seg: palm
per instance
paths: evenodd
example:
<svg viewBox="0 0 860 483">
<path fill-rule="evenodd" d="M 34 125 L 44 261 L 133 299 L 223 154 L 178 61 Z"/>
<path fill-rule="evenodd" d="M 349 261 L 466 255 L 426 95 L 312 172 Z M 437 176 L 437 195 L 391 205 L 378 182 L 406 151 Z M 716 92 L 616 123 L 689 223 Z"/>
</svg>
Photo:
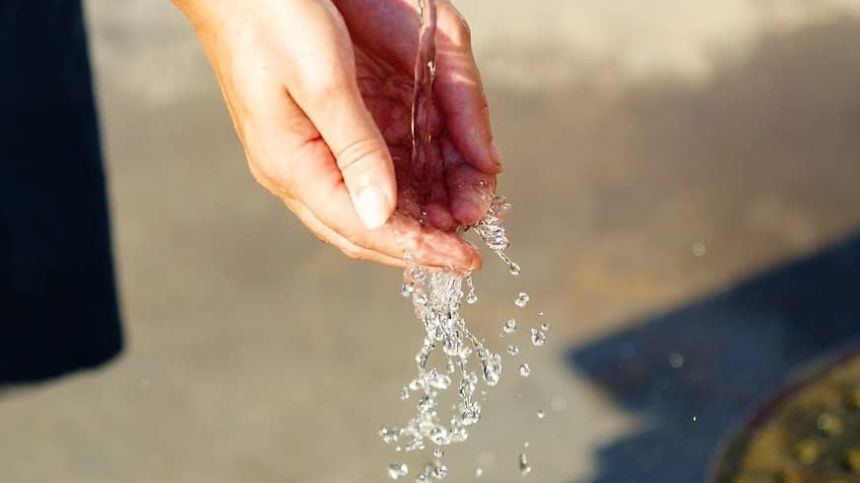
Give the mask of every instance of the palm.
<svg viewBox="0 0 860 483">
<path fill-rule="evenodd" d="M 436 0 L 439 4 L 436 81 L 424 121 L 433 139 L 421 163 L 411 162 L 411 131 L 412 77 L 417 50 L 418 14 L 412 0 L 359 0 L 245 1 L 173 0 L 182 5 L 194 23 L 221 84 L 224 96 L 255 178 L 280 199 L 320 238 L 334 244 L 349 256 L 402 267 L 404 250 L 422 265 L 472 270 L 480 266 L 480 254 L 451 232 L 455 227 L 476 222 L 489 206 L 501 160 L 493 145 L 486 104 L 465 23 L 446 0 Z M 396 186 L 397 209 L 408 216 L 391 217 Z"/>
<path fill-rule="evenodd" d="M 417 42 L 417 16 L 404 0 L 389 0 L 364 4 L 356 11 L 353 0 L 342 0 L 337 3 L 351 34 L 359 88 L 367 106 L 389 147 L 394 163 L 398 189 L 398 211 L 444 230 L 450 230 L 461 224 L 473 223 L 484 213 L 489 204 L 495 184 L 495 177 L 481 172 L 467 162 L 455 138 L 449 135 L 446 110 L 436 107 L 443 104 L 435 93 L 420 127 L 430 134 L 432 140 L 423 157 L 415 164 L 412 158 L 412 131 L 413 67 Z M 440 48 L 440 67 L 452 65 L 444 62 L 445 50 Z M 440 36 L 439 44 L 444 46 L 445 38 Z M 452 87 L 441 85 L 436 90 Z"/>
</svg>

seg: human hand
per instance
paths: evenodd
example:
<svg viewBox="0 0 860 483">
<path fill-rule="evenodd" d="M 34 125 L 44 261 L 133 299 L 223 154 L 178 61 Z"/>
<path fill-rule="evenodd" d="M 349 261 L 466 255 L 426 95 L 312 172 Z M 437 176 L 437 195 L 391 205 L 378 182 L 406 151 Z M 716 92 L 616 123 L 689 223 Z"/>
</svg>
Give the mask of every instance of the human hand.
<svg viewBox="0 0 860 483">
<path fill-rule="evenodd" d="M 411 106 L 418 26 L 417 9 L 409 0 L 173 0 L 192 21 L 214 69 L 254 178 L 278 197 L 322 240 L 332 243 L 349 256 L 402 267 L 404 250 L 408 250 L 419 265 L 471 270 L 480 266 L 480 253 L 452 231 L 458 226 L 474 223 L 487 211 L 495 185 L 495 175 L 501 170 L 500 157 L 492 142 L 488 112 L 465 22 L 446 0 L 439 0 L 437 35 L 437 71 L 433 105 L 426 120 L 433 136 L 432 154 L 420 172 L 411 166 Z"/>
</svg>

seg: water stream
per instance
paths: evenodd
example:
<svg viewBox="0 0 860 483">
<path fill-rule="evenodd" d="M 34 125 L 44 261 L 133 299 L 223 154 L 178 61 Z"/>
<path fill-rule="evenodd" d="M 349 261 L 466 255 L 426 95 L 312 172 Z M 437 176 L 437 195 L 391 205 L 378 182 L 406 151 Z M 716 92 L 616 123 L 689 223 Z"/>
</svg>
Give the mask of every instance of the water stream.
<svg viewBox="0 0 860 483">
<path fill-rule="evenodd" d="M 424 329 L 424 340 L 416 356 L 417 376 L 401 390 L 400 399 L 415 404 L 417 414 L 401 426 L 383 427 L 379 433 L 382 440 L 399 452 L 417 452 L 433 447 L 432 458 L 420 470 L 413 472 L 417 482 L 445 479 L 450 471 L 442 460 L 446 446 L 468 440 L 470 428 L 480 421 L 487 388 L 498 385 L 502 374 L 502 356 L 485 345 L 480 338 L 471 332 L 459 311 L 463 302 L 471 304 L 478 300 L 471 276 L 410 265 L 404 272 L 403 296 L 411 299 L 417 317 Z M 432 140 L 425 121 L 431 107 L 435 62 L 436 0 L 418 0 L 420 21 L 412 114 L 412 168 L 416 179 L 421 179 L 431 155 Z M 473 231 L 483 243 L 504 261 L 512 275 L 520 274 L 520 267 L 505 254 L 509 241 L 503 222 L 511 206 L 502 196 L 495 196 L 485 217 L 473 226 L 460 228 L 461 235 Z M 388 475 L 395 480 L 406 478 L 411 472 L 405 463 L 398 462 L 388 465 Z M 543 346 L 547 327 L 532 329 L 531 341 L 534 346 Z M 522 291 L 514 299 L 515 306 L 523 309 L 529 301 L 529 296 Z M 449 391 L 456 391 L 450 413 L 443 410 L 449 406 L 440 402 Z M 510 334 L 517 330 L 517 321 L 512 319 L 503 325 L 503 332 Z M 524 475 L 531 471 L 523 453 L 519 458 L 520 468 Z M 520 377 L 528 377 L 532 370 L 526 362 L 519 366 Z M 512 357 L 520 353 L 517 346 L 509 345 L 506 352 Z M 480 476 L 483 470 L 479 468 L 475 476 Z"/>
</svg>

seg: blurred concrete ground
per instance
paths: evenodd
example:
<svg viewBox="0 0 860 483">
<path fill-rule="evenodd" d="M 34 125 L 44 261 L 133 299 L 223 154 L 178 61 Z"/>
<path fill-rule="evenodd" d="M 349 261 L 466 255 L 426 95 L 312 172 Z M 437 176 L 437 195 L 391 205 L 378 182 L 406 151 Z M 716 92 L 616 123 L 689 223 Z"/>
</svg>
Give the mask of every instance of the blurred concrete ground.
<svg viewBox="0 0 860 483">
<path fill-rule="evenodd" d="M 462 0 L 457 3 L 470 22 L 490 97 L 497 137 L 508 161 L 501 187 L 517 208 L 509 224 L 523 275 L 513 281 L 493 262 L 477 279 L 480 301 L 469 313 L 474 327 L 493 341 L 503 320 L 515 314 L 530 322 L 540 310 L 554 323 L 548 348 L 520 355 L 532 363 L 533 375 L 524 382 L 510 373 L 489 399 L 487 418 L 468 445 L 448 451 L 453 481 L 471 481 L 479 463 L 488 482 L 520 481 L 514 460 L 524 441 L 530 441 L 531 480 L 543 482 L 686 482 L 699 478 L 720 434 L 767 388 L 754 378 L 731 382 L 756 362 L 756 350 L 791 351 L 806 332 L 828 335 L 792 357 L 775 358 L 753 372 L 773 383 L 790 367 L 832 349 L 853 335 L 852 325 L 828 330 L 827 321 L 858 321 L 855 285 L 838 282 L 840 312 L 823 319 L 761 324 L 749 313 L 787 315 L 790 301 L 811 288 L 789 284 L 743 314 L 751 324 L 723 323 L 721 301 L 792 260 L 814 254 L 858 231 L 860 216 L 860 1 L 745 0 L 555 1 Z M 213 79 L 188 27 L 168 2 L 89 0 L 88 6 L 112 194 L 116 246 L 130 346 L 121 361 L 102 371 L 5 394 L 0 402 L 0 480 L 7 482 L 385 482 L 384 465 L 396 457 L 374 435 L 379 425 L 398 422 L 409 413 L 396 394 L 410 375 L 421 332 L 399 294 L 397 271 L 347 261 L 305 231 L 290 214 L 250 179 Z M 671 431 L 650 431 L 675 417 L 672 404 L 652 412 L 660 387 L 672 393 L 679 406 Z M 706 369 L 706 377 L 667 369 L 676 352 Z M 825 294 L 831 282 L 825 274 L 789 270 Z M 522 288 L 533 296 L 526 316 L 518 315 L 511 298 Z M 690 417 L 718 413 L 720 423 L 699 431 Z M 645 349 L 649 364 L 623 365 Z M 623 446 L 644 433 L 646 446 Z M 538 407 L 549 411 L 542 421 L 533 416 Z M 673 465 L 686 468 L 671 479 Z"/>
</svg>

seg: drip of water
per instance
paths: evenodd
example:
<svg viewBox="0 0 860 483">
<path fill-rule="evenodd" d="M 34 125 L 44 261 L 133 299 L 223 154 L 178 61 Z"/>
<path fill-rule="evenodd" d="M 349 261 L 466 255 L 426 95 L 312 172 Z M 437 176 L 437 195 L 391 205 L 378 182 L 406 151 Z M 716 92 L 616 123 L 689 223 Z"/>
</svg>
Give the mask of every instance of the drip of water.
<svg viewBox="0 0 860 483">
<path fill-rule="evenodd" d="M 385 443 L 405 452 L 423 451 L 428 445 L 434 446 L 434 460 L 426 464 L 416 476 L 417 483 L 445 479 L 450 471 L 441 461 L 446 445 L 467 441 L 470 427 L 480 422 L 485 388 L 499 384 L 502 371 L 502 358 L 484 345 L 469 329 L 460 313 L 462 301 L 471 304 L 478 301 L 471 275 L 428 269 L 415 265 L 411 253 L 404 253 L 408 266 L 404 273 L 403 296 L 411 299 L 417 319 L 421 322 L 425 333 L 423 344 L 416 355 L 417 375 L 400 393 L 400 400 L 414 401 L 417 413 L 403 426 L 381 429 L 379 434 Z M 431 134 L 427 128 L 432 99 L 432 87 L 436 69 L 435 58 L 436 0 L 418 0 L 420 19 L 418 50 L 415 66 L 415 81 L 412 111 L 412 179 L 424 179 L 431 153 Z M 502 196 L 495 196 L 487 212 L 479 222 L 460 231 L 472 230 L 507 266 L 512 275 L 518 275 L 522 269 L 504 253 L 510 244 L 503 222 L 511 206 Z M 449 416 L 444 416 L 439 399 L 449 388 L 456 388 L 456 401 Z M 388 468 L 391 479 L 403 479 L 409 473 L 404 463 L 393 463 Z M 517 322 L 512 318 L 502 329 L 508 334 L 516 332 Z M 514 345 L 508 348 L 509 354 L 516 355 L 520 350 Z M 523 293 L 525 297 L 522 307 L 528 302 L 528 296 Z M 483 471 L 479 468 L 475 476 L 480 476 Z"/>
<path fill-rule="evenodd" d="M 417 415 L 400 428 L 384 428 L 379 432 L 385 444 L 399 444 L 407 452 L 424 450 L 429 443 L 435 446 L 434 455 L 438 461 L 442 456 L 441 447 L 465 441 L 469 435 L 469 427 L 481 421 L 482 405 L 476 393 L 481 384 L 491 387 L 499 383 L 502 371 L 501 355 L 493 352 L 470 331 L 459 311 L 465 296 L 463 288 L 464 277 L 450 272 L 428 270 L 420 267 L 410 267 L 405 272 L 405 283 L 409 287 L 415 313 L 425 329 L 425 339 L 415 358 L 419 375 L 409 383 L 401 394 L 401 399 L 416 399 Z M 443 419 L 439 407 L 439 396 L 450 387 L 456 387 L 458 400 L 449 419 Z M 448 471 L 446 466 L 439 464 L 427 465 L 416 481 L 427 481 L 446 478 Z M 499 222 L 506 203 L 502 197 L 496 197 L 491 208 L 497 218 L 480 220 L 479 225 Z M 445 364 L 438 367 L 430 362 L 434 355 L 441 355 Z M 511 332 L 516 331 L 516 321 L 512 319 L 504 328 Z M 530 369 L 526 363 L 520 369 L 520 374 L 527 378 Z M 520 350 L 512 344 L 507 351 L 513 356 Z M 452 377 L 457 378 L 456 385 Z"/>
<path fill-rule="evenodd" d="M 520 453 L 518 459 L 518 463 L 521 474 L 525 476 L 531 473 L 532 469 L 527 460 L 527 457 L 525 453 Z"/>
<path fill-rule="evenodd" d="M 466 297 L 466 301 L 468 304 L 472 304 L 476 303 L 478 299 L 476 294 L 473 280 L 470 274 L 465 279 L 468 290 Z"/>
<path fill-rule="evenodd" d="M 541 330 L 532 328 L 531 331 L 531 341 L 534 346 L 544 346 L 546 339 L 546 334 Z"/>
<path fill-rule="evenodd" d="M 388 469 L 389 477 L 394 480 L 398 480 L 404 478 L 408 473 L 408 468 L 406 464 L 400 463 L 396 463 L 389 465 Z"/>
<path fill-rule="evenodd" d="M 515 305 L 521 308 L 527 307 L 526 306 L 530 300 L 530 299 L 529 295 L 525 292 L 520 292 L 517 296 L 514 301 Z"/>
<path fill-rule="evenodd" d="M 418 40 L 418 50 L 415 62 L 411 128 L 412 140 L 412 161 L 413 179 L 426 179 L 427 163 L 431 155 L 431 134 L 427 126 L 433 97 L 432 92 L 436 66 L 436 52 L 435 41 L 437 9 L 435 0 L 418 0 L 419 14 L 420 18 Z"/>
<path fill-rule="evenodd" d="M 531 369 L 528 363 L 524 363 L 520 365 L 519 370 L 521 376 L 525 378 L 526 377 L 528 377 L 531 373 Z"/>
</svg>

